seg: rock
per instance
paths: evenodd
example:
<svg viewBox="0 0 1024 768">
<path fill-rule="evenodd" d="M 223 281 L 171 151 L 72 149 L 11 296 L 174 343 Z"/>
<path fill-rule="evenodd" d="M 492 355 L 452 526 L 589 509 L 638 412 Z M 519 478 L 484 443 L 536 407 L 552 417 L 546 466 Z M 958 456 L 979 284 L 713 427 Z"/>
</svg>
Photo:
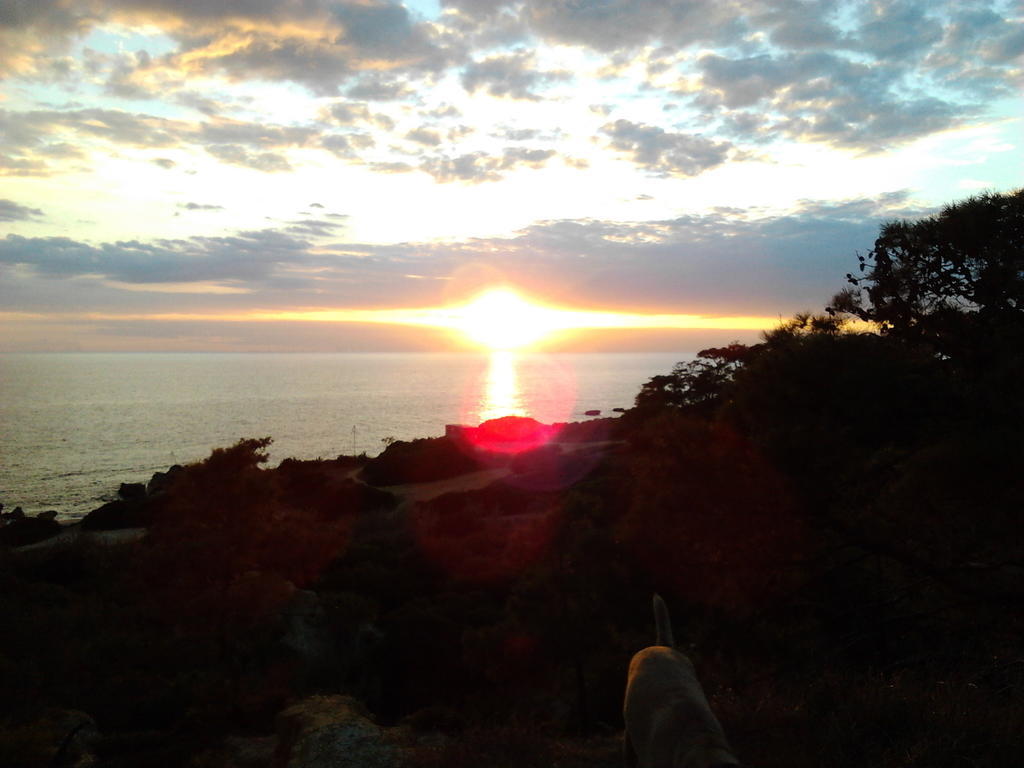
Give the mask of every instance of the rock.
<svg viewBox="0 0 1024 768">
<path fill-rule="evenodd" d="M 47 766 L 51 768 L 84 768 L 98 764 L 92 749 L 99 737 L 94 719 L 87 714 L 76 710 L 53 709 L 24 724 L 5 727 L 3 734 L 3 747 L 0 758 L 5 766 Z"/>
<path fill-rule="evenodd" d="M 226 765 L 232 768 L 270 768 L 278 743 L 277 736 L 261 737 L 228 736 L 225 740 L 223 750 Z"/>
<path fill-rule="evenodd" d="M 299 658 L 298 682 L 301 687 L 305 687 L 318 678 L 322 678 L 326 670 L 334 660 L 335 645 L 333 636 L 327 623 L 325 612 L 316 592 L 305 590 L 296 590 L 281 612 L 284 628 L 281 643 Z"/>
<path fill-rule="evenodd" d="M 15 508 L 11 512 L 5 513 L 0 513 L 0 519 L 6 522 L 11 522 L 16 520 L 25 519 L 25 514 L 20 506 Z M 1 504 L 0 508 L 2 508 Z"/>
<path fill-rule="evenodd" d="M 51 761 L 51 766 L 73 766 L 80 768 L 97 764 L 96 758 L 92 751 L 95 744 L 100 738 L 95 722 L 91 716 L 78 710 L 58 710 L 53 712 L 48 719 L 52 724 L 54 735 L 60 737 L 56 752 Z"/>
<path fill-rule="evenodd" d="M 39 520 L 50 521 L 55 521 L 58 514 L 57 510 L 49 510 L 40 513 L 35 517 Z"/>
<path fill-rule="evenodd" d="M 601 410 L 597 409 L 592 409 L 584 411 L 584 415 L 589 416 L 601 416 Z"/>
<path fill-rule="evenodd" d="M 359 476 L 365 483 L 375 486 L 384 486 L 428 482 L 449 478 L 479 470 L 481 465 L 453 440 L 446 438 L 421 438 L 409 442 L 397 441 L 387 446 L 383 452 L 369 461 L 361 470 Z"/>
<path fill-rule="evenodd" d="M 621 407 L 617 407 L 612 409 L 613 412 L 618 413 L 625 413 L 626 409 Z"/>
<path fill-rule="evenodd" d="M 161 494 L 167 491 L 185 469 L 182 466 L 177 464 L 172 466 L 165 472 L 155 472 L 146 486 L 146 493 L 151 496 Z"/>
<path fill-rule="evenodd" d="M 279 741 L 273 764 L 275 768 L 397 768 L 403 763 L 401 749 L 389 740 L 385 731 L 373 723 L 357 700 L 348 696 L 312 696 L 283 710 L 277 717 L 277 729 Z"/>
<path fill-rule="evenodd" d="M 17 547 L 33 544 L 50 538 L 62 532 L 62 526 L 53 519 L 47 519 L 43 517 L 27 517 L 23 515 L 15 517 L 0 529 L 0 544 Z"/>
<path fill-rule="evenodd" d="M 142 483 L 121 483 L 118 491 L 118 495 L 121 499 L 128 500 L 137 500 L 145 498 L 146 494 L 146 486 Z"/>
<path fill-rule="evenodd" d="M 152 513 L 144 499 L 129 501 L 121 499 L 106 503 L 84 517 L 81 523 L 82 530 L 112 530 L 130 528 L 148 527 L 152 521 Z"/>
</svg>

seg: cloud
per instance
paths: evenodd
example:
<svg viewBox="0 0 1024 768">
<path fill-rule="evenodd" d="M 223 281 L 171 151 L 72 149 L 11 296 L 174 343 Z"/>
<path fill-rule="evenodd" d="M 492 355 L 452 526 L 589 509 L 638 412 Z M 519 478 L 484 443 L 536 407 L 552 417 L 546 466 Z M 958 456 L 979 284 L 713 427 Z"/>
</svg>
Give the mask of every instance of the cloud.
<svg viewBox="0 0 1024 768">
<path fill-rule="evenodd" d="M 177 292 L 194 283 L 198 293 L 220 285 L 233 291 L 222 295 L 206 294 L 204 306 L 231 309 L 308 306 L 331 307 L 381 307 L 426 306 L 441 302 L 437 282 L 470 267 L 489 269 L 542 296 L 553 291 L 580 306 L 665 312 L 781 315 L 821 307 L 843 284 L 843 275 L 855 266 L 857 252 L 871 247 L 882 220 L 932 213 L 915 207 L 904 192 L 835 202 L 801 201 L 789 214 L 768 216 L 765 211 L 726 209 L 647 222 L 575 219 L 540 222 L 507 237 L 474 238 L 442 243 L 365 244 L 338 237 L 347 220 L 342 215 L 291 221 L 273 228 L 221 237 L 119 241 L 93 245 L 63 237 L 7 237 L 0 240 L 0 265 L 20 265 L 0 282 L 0 301 L 8 311 L 50 310 L 54 307 L 107 312 L 131 306 L 147 311 L 183 311 L 189 304 L 180 294 L 147 294 L 147 303 L 117 285 L 170 286 Z"/>
<path fill-rule="evenodd" d="M 903 0 L 899 2 L 884 0 L 860 7 L 861 23 L 855 39 L 855 46 L 858 50 L 868 52 L 878 59 L 890 61 L 916 57 L 940 41 L 943 36 L 943 23 L 929 12 L 934 9 L 933 3 L 916 0 Z"/>
<path fill-rule="evenodd" d="M 5 3 L 0 11 L 0 75 L 34 71 L 42 54 L 56 54 L 65 50 L 71 36 L 82 33 L 94 23 L 89 14 L 81 9 L 75 9 L 60 0 L 34 0 L 30 2 Z"/>
<path fill-rule="evenodd" d="M 343 101 L 336 101 L 320 111 L 320 119 L 327 124 L 350 128 L 360 127 L 365 128 L 376 128 L 391 132 L 395 127 L 395 122 L 389 115 L 379 112 L 372 112 L 365 102 Z"/>
<path fill-rule="evenodd" d="M 102 141 L 137 148 L 166 148 L 179 145 L 183 134 L 189 130 L 186 123 L 169 119 L 98 108 L 65 111 L 45 110 L 16 111 L 0 109 L 0 149 L 6 152 L 7 163 L 0 163 L 12 175 L 50 175 L 57 170 L 47 161 L 56 158 L 85 157 L 79 146 L 87 142 Z"/>
<path fill-rule="evenodd" d="M 554 150 L 534 149 L 516 147 L 504 148 L 502 155 L 492 155 L 482 152 L 473 152 L 452 157 L 448 156 L 439 156 L 426 159 L 420 164 L 419 169 L 429 174 L 439 183 L 465 182 L 473 184 L 498 181 L 503 177 L 503 172 L 523 167 L 535 169 L 542 167 L 557 154 Z"/>
<path fill-rule="evenodd" d="M 535 168 L 543 167 L 547 161 L 556 155 L 555 150 L 534 149 L 513 147 L 515 148 L 505 148 L 499 168 L 511 169 L 517 166 L 523 165 Z"/>
<path fill-rule="evenodd" d="M 611 137 L 610 146 L 629 157 L 637 165 L 659 176 L 694 176 L 724 163 L 728 158 L 732 145 L 726 142 L 714 141 L 700 135 L 668 132 L 656 126 L 636 123 L 621 119 L 602 126 L 601 132 Z"/>
<path fill-rule="evenodd" d="M 725 1 L 712 3 L 671 0 L 632 0 L 628 3 L 605 0 L 574 0 L 570 2 L 552 2 L 548 0 L 527 0 L 521 4 L 509 1 L 481 2 L 477 0 L 444 0 L 444 6 L 456 8 L 467 17 L 482 23 L 492 23 L 506 13 L 517 14 L 529 31 L 548 42 L 573 45 L 584 45 L 601 52 L 611 52 L 623 49 L 636 49 L 654 41 L 680 46 L 696 42 L 707 42 L 741 38 L 744 31 L 742 5 Z"/>
<path fill-rule="evenodd" d="M 431 175 L 439 183 L 448 183 L 459 181 L 478 183 L 500 180 L 502 176 L 498 171 L 501 164 L 501 160 L 482 152 L 472 152 L 453 157 L 444 156 L 427 159 L 420 165 L 420 169 Z"/>
<path fill-rule="evenodd" d="M 44 215 L 41 209 L 24 206 L 10 200 L 4 199 L 0 199 L 0 222 L 8 222 L 29 220 L 40 217 Z"/>
<path fill-rule="evenodd" d="M 286 157 L 278 153 L 268 152 L 252 152 L 240 145 L 234 144 L 215 144 L 205 147 L 208 153 L 223 162 L 269 173 L 282 172 L 290 172 L 292 168 Z"/>
<path fill-rule="evenodd" d="M 358 157 L 356 135 L 329 134 L 322 137 L 320 141 L 320 146 L 340 158 L 347 159 L 354 159 Z M 367 139 L 372 147 L 373 139 L 367 135 L 363 134 L 362 138 Z"/>
<path fill-rule="evenodd" d="M 204 123 L 199 126 L 196 137 L 197 141 L 219 144 L 223 143 L 242 144 L 263 148 L 275 148 L 305 145 L 317 133 L 314 129 L 305 127 L 273 125 L 222 119 L 215 119 Z"/>
<path fill-rule="evenodd" d="M 328 218 L 318 219 L 307 219 L 291 222 L 286 228 L 287 232 L 303 236 L 316 237 L 326 237 L 336 235 L 337 231 L 345 226 L 345 221 L 348 217 L 336 215 Z"/>
<path fill-rule="evenodd" d="M 0 242 L 0 264 L 22 265 L 39 275 L 51 278 L 71 278 L 91 275 L 126 283 L 178 283 L 220 281 L 260 281 L 271 273 L 275 264 L 285 261 L 301 262 L 308 246 L 306 241 L 279 230 L 247 231 L 225 237 L 195 237 L 184 240 L 118 241 L 95 246 L 65 237 L 28 238 L 10 234 Z"/>
<path fill-rule="evenodd" d="M 434 40 L 430 25 L 414 22 L 404 7 L 393 2 L 346 0 L 327 2 L 305 2 L 248 4 L 251 13 L 237 13 L 234 6 L 211 6 L 211 18 L 194 29 L 175 31 L 182 47 L 167 63 L 190 74 L 222 74 L 233 80 L 254 79 L 295 82 L 319 96 L 335 95 L 354 79 L 347 92 L 357 98 L 385 100 L 405 97 L 407 89 L 396 76 L 400 73 L 419 75 L 443 70 L 451 55 Z M 181 15 L 194 24 L 198 20 L 192 7 Z"/>
<path fill-rule="evenodd" d="M 857 63 L 832 53 L 812 52 L 774 56 L 765 54 L 734 59 L 717 54 L 705 54 L 697 62 L 702 75 L 700 91 L 695 100 L 709 118 L 717 117 L 728 134 L 757 141 L 783 136 L 797 140 L 825 142 L 872 152 L 955 126 L 981 109 L 980 105 L 908 91 L 901 68 Z"/>
<path fill-rule="evenodd" d="M 494 135 L 497 137 L 512 141 L 523 141 L 536 139 L 541 137 L 542 133 L 541 129 L 520 129 L 510 128 Z"/>
<path fill-rule="evenodd" d="M 290 171 L 291 166 L 283 154 L 266 150 L 299 147 L 321 143 L 319 131 L 313 127 L 289 126 L 217 118 L 197 123 L 107 109 L 90 108 L 67 110 L 33 110 L 21 112 L 0 110 L 0 148 L 7 151 L 8 173 L 23 175 L 48 175 L 56 171 L 46 160 L 56 158 L 84 157 L 83 151 L 63 140 L 74 140 L 79 145 L 97 141 L 140 149 L 163 149 L 185 147 L 199 147 L 223 162 L 266 172 Z M 151 161 L 166 169 L 174 167 L 174 161 L 167 158 L 155 158 Z"/>
<path fill-rule="evenodd" d="M 178 49 L 158 58 L 132 61 L 130 56 L 116 63 L 107 87 L 115 95 L 134 97 L 153 90 L 136 76 L 144 69 L 158 79 L 222 75 L 234 80 L 253 79 L 296 82 L 318 95 L 334 95 L 349 79 L 374 70 L 402 71 L 417 74 L 442 70 L 452 54 L 437 42 L 432 24 L 417 22 L 401 4 L 387 0 L 242 0 L 230 3 L 209 3 L 196 0 L 110 0 L 104 3 L 69 3 L 58 0 L 34 0 L 30 3 L 18 3 L 0 16 L 0 73 L 38 74 L 46 57 L 67 50 L 73 40 L 102 24 L 150 25 L 174 39 Z"/>
<path fill-rule="evenodd" d="M 44 161 L 34 158 L 22 157 L 0 154 L 0 176 L 45 176 L 50 175 L 51 169 Z"/>
<path fill-rule="evenodd" d="M 702 73 L 702 89 L 709 88 L 715 92 L 726 107 L 733 108 L 750 106 L 771 97 L 783 87 L 795 82 L 801 74 L 809 74 L 800 67 L 786 66 L 778 59 L 766 54 L 738 59 L 732 59 L 716 54 L 706 54 L 699 59 L 698 65 Z M 786 62 L 795 62 L 794 58 Z"/>
<path fill-rule="evenodd" d="M 627 78 L 650 97 L 664 92 L 666 109 L 685 97 L 706 126 L 718 126 L 735 138 L 759 143 L 784 138 L 876 151 L 956 126 L 987 109 L 993 99 L 1011 97 L 1021 86 L 1019 58 L 1024 52 L 1024 25 L 1001 4 L 922 0 L 882 0 L 868 4 L 842 0 L 777 0 L 702 2 L 691 0 L 516 0 L 445 0 L 446 13 L 431 22 L 418 20 L 397 0 L 247 0 L 227 4 L 169 0 L 110 0 L 106 3 L 41 0 L 13 5 L 0 19 L 0 69 L 79 88 L 82 78 L 103 84 L 108 94 L 126 98 L 171 98 L 210 117 L 226 114 L 236 82 L 295 82 L 318 96 L 346 95 L 361 102 L 424 101 L 422 95 L 454 75 L 468 93 L 535 102 L 574 75 L 542 65 L 542 45 L 582 46 L 602 57 L 607 76 Z M 141 49 L 114 54 L 88 50 L 76 59 L 66 56 L 69 44 L 90 30 L 115 24 L 161 32 L 173 49 L 162 53 Z M 53 165 L 35 154 L 9 153 L 2 163 L 5 174 L 52 174 Z M 372 118 L 379 129 L 395 131 L 394 116 L 357 114 L 332 105 L 333 122 L 347 127 Z M 195 92 L 195 82 L 219 82 L 216 98 Z M 153 117 L 143 134 L 160 147 L 161 130 Z M 328 151 L 351 157 L 336 139 Z M 445 103 L 432 109 L 439 117 L 455 108 Z M 247 141 L 224 139 L 210 143 L 251 146 Z M 754 126 L 748 114 L 764 115 L 767 121 Z M 283 167 L 256 159 L 249 167 Z M 611 104 L 593 107 L 609 114 Z M 122 136 L 127 127 L 110 126 Z"/>
<path fill-rule="evenodd" d="M 775 47 L 792 50 L 821 49 L 834 49 L 844 44 L 844 36 L 830 17 L 829 4 L 797 1 L 791 2 L 765 3 L 753 12 L 754 26 L 768 30 L 771 41 Z"/>
<path fill-rule="evenodd" d="M 406 99 L 414 96 L 415 92 L 406 81 L 376 72 L 372 72 L 360 76 L 356 82 L 345 90 L 345 95 L 350 98 L 371 101 L 396 101 Z"/>
<path fill-rule="evenodd" d="M 21 149 L 42 145 L 47 137 L 66 131 L 77 134 L 82 138 L 95 138 L 129 146 L 146 148 L 174 146 L 179 143 L 182 132 L 188 130 L 187 124 L 176 120 L 101 108 L 88 108 L 64 111 L 52 110 L 35 110 L 20 112 L 0 109 L 0 125 L 6 137 L 5 146 Z"/>
<path fill-rule="evenodd" d="M 425 126 L 421 126 L 408 132 L 405 136 L 407 140 L 428 146 L 439 146 L 442 142 L 442 137 L 437 131 Z"/>
<path fill-rule="evenodd" d="M 191 211 L 201 211 L 224 210 L 224 206 L 208 204 L 201 204 L 193 202 L 179 203 L 177 207 Z"/>
<path fill-rule="evenodd" d="M 630 3 L 599 0 L 499 2 L 482 3 L 471 0 L 448 0 L 445 5 L 482 28 L 511 14 L 517 16 L 531 35 L 548 44 L 584 46 L 607 57 L 602 71 L 613 77 L 631 78 L 630 69 L 638 62 L 647 62 L 646 89 L 687 96 L 708 125 L 716 123 L 737 137 L 761 143 L 782 137 L 877 152 L 957 125 L 984 112 L 992 99 L 1013 97 L 1023 83 L 1017 62 L 1024 53 L 1024 25 L 1019 18 L 1004 18 L 1001 4 L 895 0 L 861 3 L 838 0 L 772 0 L 708 3 L 679 0 L 636 0 Z M 529 79 L 537 63 L 515 66 L 496 57 L 492 82 L 509 92 L 516 85 L 519 98 L 539 95 Z M 750 109 L 771 118 L 750 133 L 742 129 L 752 121 L 736 111 Z M 468 67 L 463 79 L 474 73 L 475 62 Z"/>
<path fill-rule="evenodd" d="M 541 98 L 536 89 L 554 84 L 571 80 L 573 75 L 564 71 L 542 71 L 537 69 L 535 56 L 531 53 L 526 51 L 518 51 L 508 55 L 496 55 L 481 61 L 473 61 L 465 67 L 461 80 L 463 86 L 470 94 L 484 88 L 491 96 L 527 100 L 537 100 Z"/>
</svg>

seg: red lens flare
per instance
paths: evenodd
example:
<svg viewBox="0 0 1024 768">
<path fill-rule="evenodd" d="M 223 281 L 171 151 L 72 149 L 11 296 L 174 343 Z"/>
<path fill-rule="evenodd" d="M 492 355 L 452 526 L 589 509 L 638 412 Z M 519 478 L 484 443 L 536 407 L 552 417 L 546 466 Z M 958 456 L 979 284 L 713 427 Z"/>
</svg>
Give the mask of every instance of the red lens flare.
<svg viewBox="0 0 1024 768">
<path fill-rule="evenodd" d="M 465 440 L 478 450 L 503 454 L 516 454 L 547 444 L 556 439 L 560 429 L 558 425 L 571 420 L 576 402 L 576 376 L 569 366 L 548 355 L 521 355 L 508 351 L 496 351 L 490 355 L 487 366 L 470 385 L 463 397 L 460 420 Z"/>
</svg>

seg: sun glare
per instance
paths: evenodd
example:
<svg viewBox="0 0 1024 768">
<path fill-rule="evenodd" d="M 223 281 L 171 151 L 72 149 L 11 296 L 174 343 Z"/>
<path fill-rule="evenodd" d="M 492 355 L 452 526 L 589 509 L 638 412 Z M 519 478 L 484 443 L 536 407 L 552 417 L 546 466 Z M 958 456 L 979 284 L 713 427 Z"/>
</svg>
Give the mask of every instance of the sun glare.
<svg viewBox="0 0 1024 768">
<path fill-rule="evenodd" d="M 683 314 L 652 314 L 560 308 L 532 302 L 510 287 L 496 286 L 485 290 L 464 304 L 401 309 L 305 308 L 249 311 L 234 313 L 82 313 L 50 316 L 88 321 L 115 320 L 258 322 L 283 322 L 359 323 L 414 326 L 449 330 L 490 351 L 506 351 L 519 350 L 544 341 L 555 333 L 578 330 L 677 329 L 766 330 L 778 325 L 779 317 L 729 316 Z"/>
<path fill-rule="evenodd" d="M 556 313 L 530 303 L 510 289 L 498 288 L 486 291 L 461 308 L 459 330 L 472 340 L 494 350 L 509 350 L 521 348 L 536 342 L 560 327 Z"/>
</svg>

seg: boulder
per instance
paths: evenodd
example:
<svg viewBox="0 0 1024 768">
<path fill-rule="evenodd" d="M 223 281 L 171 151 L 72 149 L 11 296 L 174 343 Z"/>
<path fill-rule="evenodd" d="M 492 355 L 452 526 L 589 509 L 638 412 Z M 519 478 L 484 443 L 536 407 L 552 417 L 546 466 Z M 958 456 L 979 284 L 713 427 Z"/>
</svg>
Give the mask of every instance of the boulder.
<svg viewBox="0 0 1024 768">
<path fill-rule="evenodd" d="M 94 719 L 84 712 L 76 710 L 55 710 L 50 713 L 47 719 L 52 728 L 53 735 L 60 738 L 56 744 L 57 748 L 50 764 L 54 766 L 73 766 L 80 768 L 97 764 L 93 749 L 100 737 Z"/>
<path fill-rule="evenodd" d="M 130 528 L 148 527 L 152 521 L 152 514 L 150 509 L 143 499 L 128 501 L 121 498 L 107 503 L 87 514 L 83 519 L 81 523 L 82 530 L 112 530 Z"/>
<path fill-rule="evenodd" d="M 168 490 L 172 484 L 176 481 L 184 469 L 181 465 L 173 465 L 165 472 L 155 472 L 145 487 L 146 493 L 151 496 L 160 494 Z"/>
<path fill-rule="evenodd" d="M 31 721 L 18 725 L 8 725 L 3 732 L 3 753 L 0 758 L 5 766 L 47 766 L 51 768 L 84 768 L 98 764 L 92 749 L 99 737 L 94 720 L 86 713 L 75 710 L 52 709 Z"/>
<path fill-rule="evenodd" d="M 316 592 L 305 590 L 296 590 L 281 612 L 284 628 L 281 643 L 295 654 L 299 662 L 298 683 L 301 689 L 307 687 L 310 683 L 322 678 L 334 660 L 335 643 L 326 619 L 325 611 Z"/>
<path fill-rule="evenodd" d="M 358 476 L 368 485 L 383 486 L 429 482 L 446 479 L 479 470 L 481 465 L 453 440 L 442 438 L 419 438 L 410 442 L 397 441 L 388 445 L 382 453 L 367 462 Z"/>
<path fill-rule="evenodd" d="M 20 505 L 11 511 L 6 513 L 0 512 L 0 520 L 7 522 L 23 519 L 26 517 Z M 2 509 L 2 505 L 0 505 L 0 509 Z"/>
<path fill-rule="evenodd" d="M 7 524 L 0 528 L 0 544 L 17 547 L 33 544 L 50 538 L 57 535 L 63 530 L 61 525 L 51 518 L 41 517 L 28 517 L 23 515 L 12 519 Z"/>
<path fill-rule="evenodd" d="M 233 768 L 270 768 L 278 743 L 276 736 L 256 737 L 228 736 L 223 744 L 224 764 Z"/>
<path fill-rule="evenodd" d="M 333 695 L 307 698 L 283 710 L 277 717 L 278 746 L 274 758 L 274 768 L 398 768 L 402 763 L 402 750 L 388 738 L 387 733 L 375 724 L 357 700 L 349 696 Z"/>
<path fill-rule="evenodd" d="M 584 411 L 584 415 L 589 416 L 601 416 L 601 410 L 597 409 L 592 409 Z"/>
<path fill-rule="evenodd" d="M 118 495 L 121 499 L 128 500 L 139 500 L 145 498 L 146 494 L 146 485 L 142 483 L 121 483 L 118 491 Z"/>
</svg>

